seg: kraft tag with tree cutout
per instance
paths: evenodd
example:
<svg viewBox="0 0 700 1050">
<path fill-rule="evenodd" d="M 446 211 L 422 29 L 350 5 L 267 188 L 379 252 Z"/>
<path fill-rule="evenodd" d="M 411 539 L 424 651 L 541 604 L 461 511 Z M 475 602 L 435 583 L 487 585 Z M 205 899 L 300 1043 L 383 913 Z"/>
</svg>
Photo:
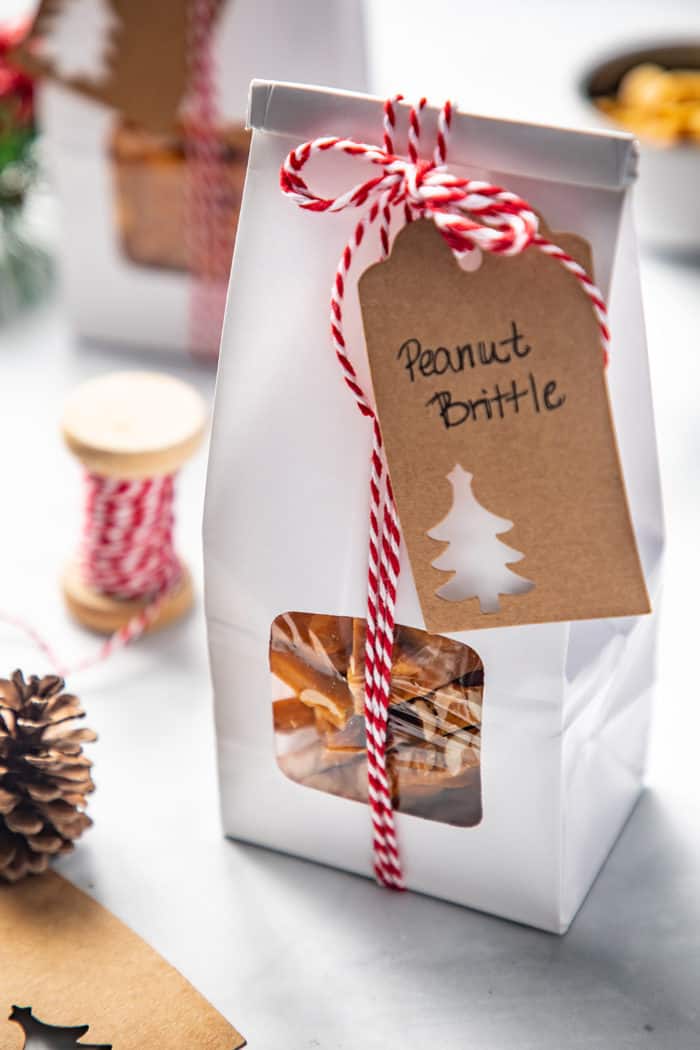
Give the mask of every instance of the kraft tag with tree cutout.
<svg viewBox="0 0 700 1050">
<path fill-rule="evenodd" d="M 18 57 L 30 71 L 45 75 L 90 98 L 116 108 L 121 114 L 153 132 L 168 132 L 175 124 L 186 93 L 189 73 L 190 21 L 193 17 L 194 0 L 91 0 L 41 0 L 29 37 L 19 48 Z M 203 15 L 216 16 L 224 0 L 210 0 L 208 7 L 199 6 Z"/>
<path fill-rule="evenodd" d="M 609 404 L 598 325 L 589 300 L 574 277 L 555 260 L 532 247 L 513 258 L 485 254 L 477 270 L 465 273 L 432 221 L 422 220 L 407 225 L 398 235 L 389 258 L 370 267 L 358 281 L 372 383 L 401 525 L 427 630 L 444 632 L 530 623 L 643 614 L 650 608 L 629 512 Z M 591 273 L 590 247 L 578 236 L 556 233 L 552 239 Z"/>
<path fill-rule="evenodd" d="M 24 1045 L 24 1030 L 29 1022 L 79 1030 L 82 1036 L 79 1045 L 97 1045 L 107 1050 L 181 1050 L 198 1047 L 208 1050 L 239 1050 L 246 1041 L 178 972 L 112 914 L 53 871 L 37 876 L 30 876 L 15 885 L 0 885 L 0 1050 L 20 1050 Z"/>
</svg>

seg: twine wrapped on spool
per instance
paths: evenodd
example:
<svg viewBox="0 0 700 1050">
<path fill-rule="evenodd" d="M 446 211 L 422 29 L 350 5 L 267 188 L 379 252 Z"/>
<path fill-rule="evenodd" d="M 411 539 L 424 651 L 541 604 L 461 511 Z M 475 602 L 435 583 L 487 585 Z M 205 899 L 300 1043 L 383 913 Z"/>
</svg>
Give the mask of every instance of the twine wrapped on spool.
<svg viewBox="0 0 700 1050">
<path fill-rule="evenodd" d="M 79 552 L 67 567 L 61 585 L 69 612 L 81 624 L 99 633 L 113 636 L 106 645 L 125 644 L 145 631 L 161 628 L 183 615 L 193 603 L 191 574 L 176 553 L 173 544 L 175 474 L 202 441 L 207 413 L 200 395 L 186 383 L 163 374 L 144 372 L 122 372 L 91 379 L 77 388 L 66 405 L 62 426 L 64 440 L 85 469 L 86 491 L 85 518 Z"/>
</svg>

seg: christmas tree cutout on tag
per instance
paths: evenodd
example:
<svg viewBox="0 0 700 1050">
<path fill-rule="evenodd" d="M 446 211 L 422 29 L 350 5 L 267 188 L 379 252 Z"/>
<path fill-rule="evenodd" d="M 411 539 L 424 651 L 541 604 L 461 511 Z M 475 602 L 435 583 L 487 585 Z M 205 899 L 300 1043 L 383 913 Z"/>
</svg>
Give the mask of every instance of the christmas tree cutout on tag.
<svg viewBox="0 0 700 1050">
<path fill-rule="evenodd" d="M 223 0 L 213 0 L 204 7 L 193 0 L 41 0 L 30 34 L 18 51 L 19 60 L 32 72 L 48 76 L 77 92 L 114 108 L 123 116 L 154 132 L 167 132 L 176 125 L 186 95 L 195 29 L 199 41 L 206 27 L 202 21 L 220 9 Z"/>
<path fill-rule="evenodd" d="M 83 1025 L 69 1028 L 49 1025 L 33 1016 L 31 1008 L 22 1008 L 14 1006 L 10 1014 L 9 1019 L 19 1025 L 24 1034 L 25 1040 L 23 1050 L 44 1050 L 49 1047 L 53 1050 L 67 1050 L 71 1047 L 81 1047 L 85 1050 L 113 1050 L 109 1044 L 95 1044 L 86 1042 L 84 1038 L 89 1030 L 89 1025 Z"/>
<path fill-rule="evenodd" d="M 94 85 L 104 82 L 111 74 L 112 53 L 117 45 L 116 37 L 120 24 L 108 0 L 64 0 L 63 4 L 49 9 L 45 17 L 41 50 L 41 58 L 54 70 L 56 77 L 64 81 L 80 79 Z"/>
<path fill-rule="evenodd" d="M 432 566 L 442 572 L 450 573 L 451 578 L 439 588 L 436 595 L 448 601 L 461 601 L 476 596 L 479 600 L 481 614 L 496 612 L 500 610 L 499 595 L 525 593 L 532 588 L 532 582 L 512 571 L 509 566 L 523 559 L 523 554 L 507 545 L 498 537 L 512 529 L 512 522 L 498 517 L 480 505 L 472 490 L 472 477 L 458 463 L 447 477 L 453 488 L 453 503 L 447 516 L 427 534 L 433 539 L 447 544 L 446 549 L 432 562 Z"/>
<path fill-rule="evenodd" d="M 641 614 L 650 609 L 628 508 L 611 416 L 597 320 L 579 283 L 554 259 L 531 247 L 513 258 L 484 254 L 477 269 L 464 271 L 432 221 L 422 220 L 407 224 L 395 238 L 389 258 L 370 267 L 359 279 L 359 293 L 374 394 L 405 543 L 427 630 L 445 632 L 519 624 Z M 451 551 L 438 550 L 435 543 L 458 537 L 470 543 L 473 522 L 457 520 L 455 482 L 465 496 L 463 481 L 471 474 L 478 504 L 501 519 L 492 521 L 492 540 L 512 522 L 505 551 L 492 543 L 494 561 L 500 550 L 501 564 L 483 593 L 474 572 L 481 555 L 463 555 L 470 570 L 463 577 Z M 591 252 L 585 240 L 572 234 L 554 233 L 551 238 L 592 273 Z M 464 476 L 453 474 L 457 463 Z"/>
</svg>

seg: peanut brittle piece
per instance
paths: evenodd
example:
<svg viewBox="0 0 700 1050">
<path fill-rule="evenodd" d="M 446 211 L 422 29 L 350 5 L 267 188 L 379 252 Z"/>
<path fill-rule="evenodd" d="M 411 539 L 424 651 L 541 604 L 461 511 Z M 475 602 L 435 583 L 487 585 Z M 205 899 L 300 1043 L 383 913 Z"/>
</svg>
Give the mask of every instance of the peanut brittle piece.
<svg viewBox="0 0 700 1050">
<path fill-rule="evenodd" d="M 436 765 L 432 769 L 424 768 L 418 768 L 412 764 L 392 763 L 394 791 L 398 798 L 407 790 L 421 789 L 426 794 L 442 790 L 447 787 L 453 777 L 442 765 Z"/>
<path fill-rule="evenodd" d="M 462 777 L 458 786 L 437 790 L 433 787 L 426 789 L 415 787 L 402 791 L 395 805 L 399 811 L 459 827 L 473 827 L 481 822 L 482 814 L 480 772 L 476 767 Z"/>
<path fill-rule="evenodd" d="M 305 783 L 310 776 L 349 765 L 366 758 L 364 750 L 351 753 L 336 751 L 331 751 L 325 748 L 321 740 L 315 740 L 295 750 L 277 756 L 278 765 L 289 778 L 300 783 Z"/>
<path fill-rule="evenodd" d="M 444 747 L 444 758 L 445 766 L 451 776 L 456 777 L 467 769 L 480 764 L 480 734 L 464 729 L 453 734 L 447 738 Z"/>
<path fill-rule="evenodd" d="M 439 635 L 431 635 L 417 629 L 399 626 L 396 633 L 393 662 L 393 672 L 394 676 L 416 681 L 423 690 L 430 691 L 463 677 L 471 672 L 482 672 L 483 668 L 479 657 L 469 646 Z"/>
<path fill-rule="evenodd" d="M 312 687 L 302 689 L 298 696 L 302 703 L 314 709 L 319 709 L 328 720 L 337 728 L 343 728 L 353 713 L 352 700 L 348 690 L 347 695 L 341 694 L 334 688 L 329 687 L 328 683 L 322 683 L 320 688 Z"/>
<path fill-rule="evenodd" d="M 314 741 L 296 750 L 277 755 L 277 763 L 284 774 L 292 780 L 303 783 L 307 777 L 320 770 L 322 761 L 322 746 L 320 741 Z"/>
<path fill-rule="evenodd" d="M 423 741 L 432 746 L 443 746 L 446 739 L 460 730 L 467 730 L 480 736 L 480 708 L 476 717 L 477 712 L 472 704 L 466 701 L 455 701 L 455 707 L 442 708 L 434 700 L 434 694 L 428 694 L 425 698 L 402 702 L 389 707 L 388 727 L 392 740 L 399 742 L 403 739 L 410 739 L 416 742 Z"/>
<path fill-rule="evenodd" d="M 304 779 L 304 785 L 331 794 L 359 802 L 367 802 L 368 798 L 366 757 L 363 753 L 352 761 L 316 772 Z"/>
<path fill-rule="evenodd" d="M 326 718 L 322 709 L 318 708 L 312 709 L 312 714 L 316 730 L 320 736 L 325 737 L 326 734 L 337 731 L 335 725 Z"/>
<path fill-rule="evenodd" d="M 390 702 L 392 705 L 401 704 L 405 701 L 411 701 L 421 697 L 430 697 L 433 692 L 433 688 L 423 684 L 418 677 L 407 677 L 403 674 L 397 672 L 395 667 L 392 672 Z"/>
<path fill-rule="evenodd" d="M 304 746 L 297 751 L 277 756 L 278 764 L 283 773 L 292 780 L 302 785 L 315 788 L 324 792 L 360 801 L 367 802 L 367 780 L 366 757 L 364 750 L 351 755 L 344 753 L 327 751 L 320 740 Z"/>
<path fill-rule="evenodd" d="M 480 765 L 480 740 L 478 732 L 465 729 L 446 737 L 438 738 L 431 743 L 417 742 L 407 734 L 392 733 L 392 742 L 387 752 L 391 769 L 398 783 L 399 788 L 413 785 L 447 787 L 450 781 L 460 776 L 467 770 Z"/>
<path fill-rule="evenodd" d="M 480 769 L 474 768 L 442 787 L 434 784 L 422 784 L 418 783 L 400 784 L 393 800 L 394 808 L 398 811 L 420 816 L 428 816 L 432 819 L 447 823 L 453 823 L 446 811 L 453 810 L 452 801 L 455 797 L 465 801 L 471 807 L 471 795 L 480 803 L 481 789 Z"/>
<path fill-rule="evenodd" d="M 308 618 L 307 628 L 310 640 L 313 647 L 313 638 L 316 638 L 336 669 L 344 675 L 347 671 L 352 649 L 353 634 L 352 625 L 352 618 L 314 614 L 310 614 Z"/>
<path fill-rule="evenodd" d="M 468 726 L 477 726 L 481 723 L 483 687 L 465 688 L 451 683 L 447 686 L 436 690 L 431 699 L 444 730 L 448 732 L 456 728 L 462 728 Z"/>
<path fill-rule="evenodd" d="M 400 746 L 405 745 L 417 747 L 432 747 L 432 742 L 426 740 L 423 726 L 419 718 L 414 714 L 413 705 L 405 704 L 390 707 L 388 723 L 388 740 L 389 746 Z"/>
<path fill-rule="evenodd" d="M 424 736 L 427 741 L 432 741 L 442 733 L 442 727 L 437 716 L 436 710 L 430 700 L 418 700 L 412 706 L 413 711 L 420 722 Z"/>
<path fill-rule="evenodd" d="M 366 744 L 364 718 L 354 715 L 343 728 L 339 729 L 322 716 L 316 713 L 316 727 L 323 737 L 324 746 L 329 750 L 350 752 L 351 753 L 365 750 Z"/>
<path fill-rule="evenodd" d="M 436 737 L 451 735 L 455 730 L 469 727 L 478 728 L 481 722 L 481 694 L 475 690 L 464 690 L 450 683 L 447 687 L 435 691 L 424 698 L 414 701 L 410 706 L 416 717 L 420 720 L 426 740 L 433 741 Z"/>
<path fill-rule="evenodd" d="M 302 702 L 295 696 L 273 701 L 273 718 L 275 731 L 286 733 L 309 727 L 314 725 L 314 711 Z"/>
<path fill-rule="evenodd" d="M 352 647 L 352 619 L 348 617 L 341 617 L 323 614 L 294 612 L 281 615 L 274 621 L 271 636 L 271 648 L 292 648 L 304 653 L 307 661 L 320 669 L 327 669 L 329 665 L 336 671 L 342 674 L 346 672 Z"/>
<path fill-rule="evenodd" d="M 351 750 L 333 750 L 322 746 L 319 755 L 317 771 L 321 772 L 352 764 L 359 760 L 366 761 L 366 752 L 364 748 L 358 748 Z"/>
<path fill-rule="evenodd" d="M 305 652 L 289 648 L 270 648 L 270 666 L 273 673 L 296 693 L 303 704 L 322 708 L 327 717 L 338 727 L 344 726 L 353 712 L 353 697 L 345 679 L 329 664 L 330 670 L 321 670 L 305 660 Z"/>
<path fill-rule="evenodd" d="M 392 767 L 397 773 L 404 771 L 413 770 L 422 774 L 442 772 L 445 768 L 438 750 L 428 745 L 416 746 L 409 744 L 404 744 L 399 746 L 392 745 L 388 750 Z"/>
<path fill-rule="evenodd" d="M 360 715 L 364 714 L 365 683 L 365 656 L 366 624 L 364 620 L 359 618 L 353 618 L 352 625 L 352 645 L 347 674 L 347 682 L 353 696 L 355 714 Z"/>
</svg>

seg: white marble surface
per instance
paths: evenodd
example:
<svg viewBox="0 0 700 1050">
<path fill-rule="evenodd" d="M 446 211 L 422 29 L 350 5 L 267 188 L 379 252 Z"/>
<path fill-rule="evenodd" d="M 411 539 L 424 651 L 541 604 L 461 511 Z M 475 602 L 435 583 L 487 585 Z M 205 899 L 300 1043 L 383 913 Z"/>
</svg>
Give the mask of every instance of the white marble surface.
<svg viewBox="0 0 700 1050">
<path fill-rule="evenodd" d="M 456 1050 L 693 1050 L 700 1042 L 697 987 L 700 970 L 700 790 L 696 752 L 700 723 L 696 663 L 696 616 L 700 583 L 697 554 L 700 356 L 700 256 L 683 264 L 644 254 L 643 278 L 669 534 L 660 673 L 647 791 L 567 937 L 557 938 L 423 897 L 383 893 L 367 881 L 223 839 L 219 831 L 211 706 L 201 602 L 191 619 L 74 679 L 101 739 L 93 750 L 98 788 L 90 807 L 96 826 L 59 869 L 125 920 L 183 972 L 259 1048 L 384 1050 L 401 1042 Z M 56 436 L 62 398 L 81 378 L 119 367 L 162 367 L 193 382 L 209 397 L 214 375 L 192 363 L 79 344 L 71 335 L 59 292 L 42 309 L 0 330 L 0 439 L 3 489 L 0 608 L 28 618 L 69 658 L 82 656 L 95 642 L 66 622 L 58 595 L 57 576 L 76 539 L 79 513 L 79 472 Z M 617 4 L 612 27 L 603 3 L 505 5 L 505 17 L 471 11 L 472 4 L 433 2 L 427 22 L 419 4 L 379 0 L 371 15 L 378 89 L 428 90 L 436 99 L 450 92 L 472 107 L 544 119 L 569 119 L 575 107 L 567 86 L 581 60 L 607 37 L 641 39 L 693 22 L 700 38 L 697 4 Z M 199 535 L 205 452 L 184 471 L 179 492 L 179 543 L 197 577 L 200 573 Z M 11 628 L 0 626 L 0 667 L 42 668 L 37 651 Z M 495 72 L 483 53 L 485 44 L 502 57 Z"/>
</svg>

